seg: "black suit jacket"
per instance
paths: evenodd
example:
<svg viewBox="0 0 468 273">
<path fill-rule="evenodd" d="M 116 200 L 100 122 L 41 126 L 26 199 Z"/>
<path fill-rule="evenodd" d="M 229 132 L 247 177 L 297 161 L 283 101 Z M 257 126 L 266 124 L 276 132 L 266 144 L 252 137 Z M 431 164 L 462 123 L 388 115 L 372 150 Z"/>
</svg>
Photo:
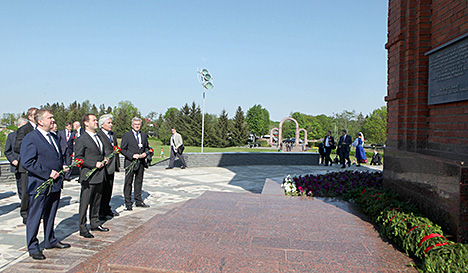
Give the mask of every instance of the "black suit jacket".
<svg viewBox="0 0 468 273">
<path fill-rule="evenodd" d="M 103 140 L 103 144 L 109 152 L 105 154 L 105 156 L 109 156 L 112 152 L 115 146 L 118 146 L 118 142 L 116 137 L 114 133 L 111 131 L 112 137 L 112 142 L 102 130 L 101 129 L 98 133 L 98 134 Z M 117 154 L 110 160 L 106 166 L 107 172 L 108 174 L 112 174 L 117 171 L 119 171 L 120 163 L 120 159 L 118 154 Z"/>
<path fill-rule="evenodd" d="M 19 154 L 20 154 L 22 141 L 25 136 L 31 132 L 34 131 L 34 128 L 28 120 L 28 123 L 27 123 L 18 129 L 17 132 L 14 148 L 14 151 Z M 22 165 L 20 163 L 17 171 L 25 173 L 26 171 Z M 20 160 L 21 162 L 21 158 L 20 156 Z"/>
<path fill-rule="evenodd" d="M 75 135 L 76 133 L 73 131 L 71 131 L 70 136 L 68 141 L 67 142 L 66 135 L 66 129 L 58 132 L 57 135 L 58 136 L 61 148 L 62 155 L 66 155 L 68 156 L 73 154 L 73 146 Z"/>
<path fill-rule="evenodd" d="M 149 148 L 148 137 L 146 133 L 140 131 L 141 137 L 142 148 L 138 148 L 138 144 L 136 139 L 132 129 L 132 131 L 126 132 L 122 137 L 121 147 L 121 151 L 125 158 L 124 167 L 126 167 L 132 163 L 134 154 L 138 154 L 145 153 L 149 156 Z M 141 165 L 147 169 L 148 165 L 145 158 L 141 158 L 143 159 L 139 159 L 139 163 L 135 165 L 134 170 L 137 170 Z"/>
<path fill-rule="evenodd" d="M 339 148 L 342 149 L 347 150 L 345 151 L 349 152 L 351 148 L 350 145 L 352 144 L 352 140 L 351 136 L 347 135 L 345 135 L 345 139 L 343 136 L 340 137 L 338 145 Z"/>
<path fill-rule="evenodd" d="M 14 166 L 14 165 L 10 163 L 12 162 L 15 160 L 19 161 L 19 157 L 20 155 L 14 151 L 14 147 L 17 133 L 17 131 L 14 131 L 9 134 L 8 134 L 5 147 L 4 153 L 11 166 L 10 168 L 11 172 L 16 172 L 18 166 Z"/>
<path fill-rule="evenodd" d="M 86 174 L 96 167 L 96 162 L 104 160 L 105 156 L 108 152 L 106 146 L 103 147 L 102 153 L 95 142 L 87 132 L 84 132 L 79 138 L 75 139 L 75 157 L 83 160 L 83 165 L 81 169 L 79 181 L 80 183 L 87 182 L 90 184 L 98 184 L 103 182 L 105 178 L 106 172 L 106 168 L 104 167 L 96 170 L 93 175 L 86 179 Z M 103 144 L 106 139 L 103 139 L 98 135 L 98 136 Z"/>
</svg>

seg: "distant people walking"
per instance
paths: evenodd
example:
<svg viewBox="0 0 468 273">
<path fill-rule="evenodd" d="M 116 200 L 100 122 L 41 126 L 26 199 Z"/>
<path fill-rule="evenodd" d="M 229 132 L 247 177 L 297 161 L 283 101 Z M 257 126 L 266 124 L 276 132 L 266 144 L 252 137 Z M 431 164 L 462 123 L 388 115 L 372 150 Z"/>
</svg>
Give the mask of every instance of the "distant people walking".
<svg viewBox="0 0 468 273">
<path fill-rule="evenodd" d="M 375 149 L 374 148 L 374 153 L 372 157 L 370 165 L 382 165 L 382 157 L 379 152 Z"/>
<path fill-rule="evenodd" d="M 323 142 L 323 139 L 320 139 L 320 143 L 319 144 L 318 149 L 320 156 L 320 160 L 319 164 L 324 164 L 325 162 L 325 150 Z"/>
<path fill-rule="evenodd" d="M 173 136 L 171 137 L 170 144 L 171 153 L 170 155 L 169 166 L 165 169 L 172 169 L 174 165 L 174 163 L 176 156 L 178 156 L 182 166 L 181 168 L 184 169 L 187 167 L 186 164 L 183 154 L 183 141 L 181 136 L 178 132 L 177 134 L 176 128 L 172 127 L 171 131 L 172 131 Z"/>
<path fill-rule="evenodd" d="M 338 147 L 340 151 L 340 162 L 342 165 L 341 169 L 346 167 L 346 160 L 349 168 L 351 165 L 351 161 L 349 157 L 350 147 L 351 143 L 352 145 L 352 140 L 351 136 L 347 135 L 347 132 L 344 128 L 342 131 L 342 135 L 339 140 L 338 145 Z"/>
<path fill-rule="evenodd" d="M 367 159 L 365 151 L 363 147 L 364 139 L 364 137 L 362 133 L 360 132 L 356 135 L 358 136 L 354 142 L 353 141 L 353 146 L 356 147 L 355 154 L 357 165 L 355 165 L 359 167 L 361 163 L 367 163 Z"/>
<path fill-rule="evenodd" d="M 150 206 L 144 203 L 141 196 L 144 173 L 144 168 L 148 168 L 148 166 L 146 158 L 150 151 L 148 140 L 148 135 L 140 130 L 142 122 L 140 118 L 134 117 L 131 124 L 132 130 L 126 133 L 122 136 L 121 147 L 121 152 L 125 158 L 124 167 L 126 168 L 125 172 L 124 195 L 126 209 L 130 211 L 133 210 L 131 197 L 132 193 L 132 185 L 134 182 L 134 198 L 136 207 L 142 207 L 146 208 Z M 129 168 L 133 164 L 133 169 L 126 169 Z"/>
<path fill-rule="evenodd" d="M 164 150 L 165 149 L 161 148 L 160 155 L 161 158 L 164 158 Z"/>
<path fill-rule="evenodd" d="M 331 131 L 328 131 L 327 134 L 323 140 L 323 144 L 325 151 L 325 166 L 328 166 L 329 163 L 331 167 L 332 166 L 333 162 L 330 156 L 332 150 L 336 148 L 335 142 L 333 137 L 331 135 Z"/>
</svg>

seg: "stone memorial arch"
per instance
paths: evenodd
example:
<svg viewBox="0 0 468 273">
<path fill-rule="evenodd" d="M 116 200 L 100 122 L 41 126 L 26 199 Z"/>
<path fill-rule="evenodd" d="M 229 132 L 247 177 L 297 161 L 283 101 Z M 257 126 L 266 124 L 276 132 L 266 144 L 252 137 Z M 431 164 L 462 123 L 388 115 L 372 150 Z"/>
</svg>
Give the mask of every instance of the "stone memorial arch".
<svg viewBox="0 0 468 273">
<path fill-rule="evenodd" d="M 275 127 L 276 128 L 272 128 L 270 131 L 270 137 L 268 141 L 270 145 L 274 145 L 275 143 L 275 141 L 273 141 L 274 132 L 276 132 L 274 131 L 278 132 L 278 137 L 279 135 L 279 129 Z M 279 144 L 278 138 L 276 142 Z"/>
<path fill-rule="evenodd" d="M 307 132 L 306 130 L 302 128 L 300 130 L 298 122 L 293 118 L 291 117 L 287 117 L 283 119 L 282 119 L 279 125 L 279 132 L 278 139 L 278 143 L 282 143 L 282 127 L 284 122 L 288 120 L 290 120 L 294 122 L 296 126 L 295 133 L 295 146 L 297 147 L 299 144 L 299 132 L 303 130 L 305 133 L 304 144 L 307 145 Z M 274 127 L 272 130 L 275 129 Z"/>
</svg>

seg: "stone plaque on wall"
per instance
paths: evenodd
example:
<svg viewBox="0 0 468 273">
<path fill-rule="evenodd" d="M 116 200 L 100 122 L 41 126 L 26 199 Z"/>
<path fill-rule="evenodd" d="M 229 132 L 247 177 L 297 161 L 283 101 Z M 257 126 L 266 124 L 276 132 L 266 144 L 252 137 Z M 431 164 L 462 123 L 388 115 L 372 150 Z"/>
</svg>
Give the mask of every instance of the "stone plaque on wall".
<svg viewBox="0 0 468 273">
<path fill-rule="evenodd" d="M 428 103 L 429 105 L 468 100 L 468 33 L 437 48 L 426 53 L 429 57 L 429 78 Z"/>
</svg>

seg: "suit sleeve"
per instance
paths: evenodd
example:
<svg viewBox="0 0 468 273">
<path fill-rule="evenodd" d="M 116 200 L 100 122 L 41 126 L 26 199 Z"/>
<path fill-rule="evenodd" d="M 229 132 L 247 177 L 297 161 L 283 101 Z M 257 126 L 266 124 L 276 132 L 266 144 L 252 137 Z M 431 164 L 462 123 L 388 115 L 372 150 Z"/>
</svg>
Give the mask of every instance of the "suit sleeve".
<svg viewBox="0 0 468 273">
<path fill-rule="evenodd" d="M 133 152 L 132 154 L 129 150 L 129 145 L 128 134 L 124 134 L 122 138 L 121 147 L 121 153 L 124 155 L 127 160 L 132 161 L 133 159 Z"/>
<path fill-rule="evenodd" d="M 47 180 L 50 176 L 52 169 L 44 166 L 38 162 L 38 153 L 36 145 L 33 143 L 32 138 L 28 138 L 30 137 L 24 139 L 21 146 L 20 153 L 21 161 L 21 165 L 30 173 L 37 177 L 39 177 L 44 180 Z M 55 170 L 58 171 L 60 170 Z"/>
<path fill-rule="evenodd" d="M 19 154 L 20 154 L 21 146 L 23 138 L 27 135 L 25 134 L 27 134 L 25 130 L 26 126 L 26 125 L 21 127 L 17 130 L 17 134 L 16 139 L 14 145 L 14 151 Z"/>
<path fill-rule="evenodd" d="M 14 133 L 10 133 L 7 137 L 6 146 L 5 144 L 5 149 L 4 153 L 7 159 L 10 163 L 14 161 L 15 160 L 19 160 L 19 158 L 18 154 L 14 152 L 14 148 L 15 142 Z"/>
</svg>

